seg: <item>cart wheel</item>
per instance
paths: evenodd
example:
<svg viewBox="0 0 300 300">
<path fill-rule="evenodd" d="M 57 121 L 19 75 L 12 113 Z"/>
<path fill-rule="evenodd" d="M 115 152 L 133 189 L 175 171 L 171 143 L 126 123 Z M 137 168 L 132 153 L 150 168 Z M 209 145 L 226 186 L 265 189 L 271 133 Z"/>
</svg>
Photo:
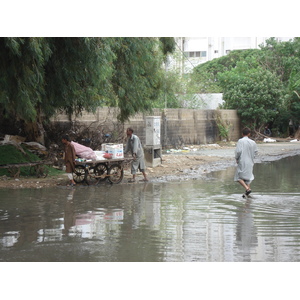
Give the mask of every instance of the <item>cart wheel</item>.
<svg viewBox="0 0 300 300">
<path fill-rule="evenodd" d="M 94 171 L 96 175 L 97 177 L 98 175 L 98 180 L 101 181 L 105 181 L 107 179 L 107 175 L 108 169 L 106 164 L 100 163 L 95 166 L 95 171 Z"/>
<path fill-rule="evenodd" d="M 86 174 L 86 181 L 88 185 L 94 185 L 98 183 L 98 178 L 96 177 L 97 175 L 95 171 L 96 171 L 95 167 L 91 166 L 88 169 L 87 167 Z"/>
<path fill-rule="evenodd" d="M 86 174 L 86 182 L 90 185 L 96 185 L 101 180 L 103 180 L 102 176 L 101 178 L 100 176 L 104 174 L 101 174 L 101 170 L 96 167 L 98 166 L 92 166 L 88 168 Z M 105 177 L 103 178 L 105 179 L 107 178 Z"/>
<path fill-rule="evenodd" d="M 108 180 L 112 183 L 117 184 L 121 182 L 123 178 L 124 172 L 122 167 L 118 164 L 113 164 L 108 170 Z"/>
<path fill-rule="evenodd" d="M 75 172 L 73 172 L 73 177 L 75 182 L 78 183 L 83 183 L 81 182 L 85 181 L 86 177 L 87 176 L 85 167 L 81 165 L 77 165 L 79 166 L 75 166 Z"/>
</svg>

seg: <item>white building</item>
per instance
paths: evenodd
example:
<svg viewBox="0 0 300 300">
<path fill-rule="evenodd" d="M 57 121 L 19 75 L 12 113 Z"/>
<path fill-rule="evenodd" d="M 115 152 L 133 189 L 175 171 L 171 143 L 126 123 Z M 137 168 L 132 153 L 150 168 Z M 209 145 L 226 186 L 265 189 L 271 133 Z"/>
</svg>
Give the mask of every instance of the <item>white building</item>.
<svg viewBox="0 0 300 300">
<path fill-rule="evenodd" d="M 270 37 L 176 37 L 175 41 L 177 45 L 177 53 L 174 57 L 170 58 L 168 68 L 180 67 L 182 73 L 189 73 L 197 65 L 225 55 L 234 50 L 259 49 L 260 45 L 265 43 L 265 41 Z M 288 41 L 294 38 L 291 37 L 275 37 L 279 41 Z"/>
</svg>

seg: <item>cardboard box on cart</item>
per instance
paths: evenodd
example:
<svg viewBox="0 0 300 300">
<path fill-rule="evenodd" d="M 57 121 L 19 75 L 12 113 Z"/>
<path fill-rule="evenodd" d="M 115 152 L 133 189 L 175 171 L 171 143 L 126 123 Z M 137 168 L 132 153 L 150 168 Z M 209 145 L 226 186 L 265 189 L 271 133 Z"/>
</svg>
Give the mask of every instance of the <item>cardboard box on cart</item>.
<svg viewBox="0 0 300 300">
<path fill-rule="evenodd" d="M 106 147 L 114 145 L 113 143 L 105 143 L 101 144 L 101 151 L 106 151 L 107 150 Z"/>
<path fill-rule="evenodd" d="M 106 152 L 112 154 L 112 159 L 119 159 L 124 158 L 124 155 L 123 144 L 106 144 L 105 146 Z"/>
</svg>

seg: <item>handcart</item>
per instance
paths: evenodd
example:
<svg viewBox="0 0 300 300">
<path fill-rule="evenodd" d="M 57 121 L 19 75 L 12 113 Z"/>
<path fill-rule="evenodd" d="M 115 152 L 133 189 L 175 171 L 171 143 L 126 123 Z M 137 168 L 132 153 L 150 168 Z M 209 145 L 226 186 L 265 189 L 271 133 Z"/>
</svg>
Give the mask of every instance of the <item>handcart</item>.
<svg viewBox="0 0 300 300">
<path fill-rule="evenodd" d="M 92 161 L 76 162 L 75 167 L 75 172 L 73 172 L 73 178 L 76 183 L 82 183 L 86 182 L 89 185 L 94 185 L 107 180 L 112 184 L 116 184 L 120 183 L 123 179 L 124 175 L 124 167 L 133 160 L 129 158 L 118 158 L 116 159 L 109 159 Z"/>
</svg>

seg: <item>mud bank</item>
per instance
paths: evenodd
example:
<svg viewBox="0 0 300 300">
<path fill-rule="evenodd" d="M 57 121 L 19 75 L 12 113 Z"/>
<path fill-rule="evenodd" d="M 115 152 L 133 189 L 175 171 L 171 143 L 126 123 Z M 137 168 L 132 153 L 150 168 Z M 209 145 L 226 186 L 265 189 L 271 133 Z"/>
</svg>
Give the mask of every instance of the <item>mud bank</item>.
<svg viewBox="0 0 300 300">
<path fill-rule="evenodd" d="M 219 147 L 213 146 L 204 146 L 192 154 L 190 153 L 181 153 L 165 155 L 163 158 L 163 165 L 157 167 L 157 169 L 161 168 L 159 176 L 154 177 L 151 181 L 165 181 L 184 180 L 205 178 L 206 174 L 214 171 L 223 170 L 236 165 L 235 158 L 234 160 L 235 145 L 233 144 L 230 146 Z M 269 162 L 281 159 L 290 156 L 300 155 L 300 142 L 284 142 L 282 143 L 258 143 L 258 147 L 259 153 L 255 160 L 255 163 Z M 153 175 L 156 173 L 153 170 Z"/>
<path fill-rule="evenodd" d="M 213 171 L 223 170 L 229 167 L 237 165 L 234 159 L 235 144 L 222 146 L 214 144 L 214 145 L 197 146 L 192 149 L 193 151 L 186 150 L 181 152 L 171 152 L 162 155 L 162 164 L 154 168 L 147 168 L 146 171 L 151 182 L 163 182 L 170 181 L 187 180 L 205 178 L 206 175 Z M 300 155 L 300 142 L 280 142 L 275 143 L 258 143 L 259 154 L 255 161 L 259 163 L 278 160 L 290 156 Z M 66 176 L 63 174 L 58 177 L 49 177 L 40 179 L 34 178 L 20 178 L 16 179 L 10 178 L 0 178 L 0 188 L 10 188 L 14 189 L 23 188 L 41 188 L 57 186 L 63 186 L 67 185 L 68 181 Z M 124 178 L 121 184 L 128 184 L 128 180 L 131 178 L 130 167 L 124 170 Z M 138 173 L 136 179 L 143 179 L 142 174 Z"/>
</svg>

